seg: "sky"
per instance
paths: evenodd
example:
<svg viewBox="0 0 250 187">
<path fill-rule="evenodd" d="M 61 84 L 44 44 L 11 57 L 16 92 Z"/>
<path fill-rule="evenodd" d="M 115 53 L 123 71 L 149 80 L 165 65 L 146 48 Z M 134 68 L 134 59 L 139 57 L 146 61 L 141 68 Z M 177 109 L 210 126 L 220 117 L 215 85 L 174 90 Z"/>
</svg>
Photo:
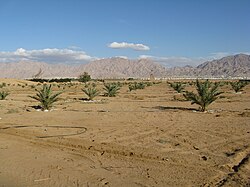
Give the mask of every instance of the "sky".
<svg viewBox="0 0 250 187">
<path fill-rule="evenodd" d="M 191 65 L 195 66 L 205 61 L 239 53 L 243 53 L 250 54 L 250 0 L 0 0 L 0 63 L 9 62 L 16 62 L 21 60 L 28 61 L 39 61 L 51 63 L 87 63 L 98 59 L 105 58 L 118 57 L 132 59 L 148 58 L 158 62 L 168 67 L 177 66 Z"/>
</svg>

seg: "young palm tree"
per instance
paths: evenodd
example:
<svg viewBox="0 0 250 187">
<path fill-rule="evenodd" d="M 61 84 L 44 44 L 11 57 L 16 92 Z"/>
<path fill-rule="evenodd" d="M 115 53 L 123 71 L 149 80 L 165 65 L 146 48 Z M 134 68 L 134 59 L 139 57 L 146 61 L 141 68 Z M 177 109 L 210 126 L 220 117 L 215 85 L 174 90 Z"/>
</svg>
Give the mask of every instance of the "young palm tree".
<svg viewBox="0 0 250 187">
<path fill-rule="evenodd" d="M 174 88 L 173 89 L 179 93 L 183 92 L 184 90 L 185 85 L 183 83 L 179 82 L 173 82 L 175 83 L 170 83 L 170 87 Z"/>
<path fill-rule="evenodd" d="M 146 85 L 145 83 L 141 82 L 137 83 L 136 84 L 136 88 L 139 89 L 144 89 Z"/>
<path fill-rule="evenodd" d="M 1 91 L 0 94 L 0 100 L 4 100 L 9 94 L 9 92 L 5 91 Z"/>
<path fill-rule="evenodd" d="M 40 107 L 41 105 L 42 110 L 48 110 L 52 108 L 53 104 L 59 100 L 58 96 L 63 92 L 59 92 L 55 94 L 52 94 L 52 92 L 51 85 L 48 85 L 44 84 L 42 89 L 37 91 L 38 93 L 37 92 L 36 96 L 28 96 L 40 102 Z"/>
<path fill-rule="evenodd" d="M 242 90 L 247 84 L 248 83 L 243 81 L 239 81 L 237 82 L 230 82 L 230 84 L 233 90 L 237 93 L 240 91 L 242 91 Z"/>
<path fill-rule="evenodd" d="M 146 86 L 146 84 L 142 82 L 136 83 L 138 82 L 134 82 L 134 83 L 129 84 L 129 91 L 140 89 L 144 89 Z"/>
<path fill-rule="evenodd" d="M 82 90 L 89 98 L 87 99 L 91 100 L 95 99 L 93 98 L 99 95 L 99 93 L 97 89 L 95 88 L 97 87 L 92 86 L 85 89 L 82 89 Z"/>
<path fill-rule="evenodd" d="M 129 84 L 128 86 L 130 93 L 132 90 L 136 90 L 137 89 L 135 83 L 133 84 Z"/>
<path fill-rule="evenodd" d="M 120 90 L 120 87 L 115 83 L 110 83 L 108 84 L 104 84 L 105 88 L 104 86 L 105 94 L 103 95 L 110 97 L 114 97 L 118 94 L 118 90 Z"/>
<path fill-rule="evenodd" d="M 200 109 L 202 112 L 206 111 L 208 105 L 215 101 L 217 98 L 218 100 L 218 96 L 223 93 L 218 91 L 219 84 L 212 84 L 207 80 L 204 82 L 200 82 L 197 78 L 196 82 L 196 86 L 197 94 L 194 94 L 196 93 L 186 91 L 186 93 L 182 95 L 189 101 L 191 101 L 191 104 L 196 104 L 200 105 Z"/>
</svg>

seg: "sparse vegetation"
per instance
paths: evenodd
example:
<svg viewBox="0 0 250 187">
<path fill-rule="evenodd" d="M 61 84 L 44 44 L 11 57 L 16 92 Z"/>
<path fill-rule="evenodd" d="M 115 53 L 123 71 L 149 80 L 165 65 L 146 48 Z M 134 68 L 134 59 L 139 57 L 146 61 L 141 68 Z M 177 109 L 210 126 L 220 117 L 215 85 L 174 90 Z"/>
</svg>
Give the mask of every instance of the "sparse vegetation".
<svg viewBox="0 0 250 187">
<path fill-rule="evenodd" d="M 129 91 L 140 89 L 144 89 L 146 85 L 146 84 L 142 82 L 136 83 L 138 82 L 136 82 L 129 84 L 128 88 L 129 86 Z"/>
<path fill-rule="evenodd" d="M 99 95 L 99 93 L 96 87 L 94 86 L 90 86 L 84 89 L 81 90 L 87 95 L 89 100 L 93 100 L 94 98 L 95 97 Z"/>
<path fill-rule="evenodd" d="M 148 82 L 147 81 L 146 86 L 148 86 L 148 87 L 153 85 L 153 83 L 152 82 Z"/>
<path fill-rule="evenodd" d="M 5 91 L 0 91 L 0 100 L 4 100 L 9 94 L 9 92 Z"/>
<path fill-rule="evenodd" d="M 70 78 L 64 78 L 56 79 L 58 78 L 52 79 L 44 79 L 38 78 L 35 78 L 31 79 L 26 79 L 30 81 L 43 83 L 46 82 L 52 83 L 53 82 L 59 83 L 70 82 L 74 79 Z"/>
<path fill-rule="evenodd" d="M 230 84 L 233 90 L 237 93 L 243 90 L 243 89 L 248 83 L 244 81 L 239 81 L 237 82 L 230 82 Z"/>
<path fill-rule="evenodd" d="M 140 82 L 136 84 L 136 88 L 139 89 L 144 89 L 146 85 L 142 82 Z"/>
<path fill-rule="evenodd" d="M 222 87 L 228 84 L 227 83 L 226 81 L 218 81 L 220 82 L 216 82 L 215 84 L 219 84 L 220 87 Z"/>
<path fill-rule="evenodd" d="M 119 80 L 116 84 L 121 88 L 123 86 L 123 82 L 122 84 Z"/>
<path fill-rule="evenodd" d="M 120 91 L 120 86 L 118 84 L 114 83 L 108 83 L 103 85 L 105 86 L 104 88 L 105 92 L 104 95 L 108 97 L 115 97 L 118 93 L 119 89 Z"/>
<path fill-rule="evenodd" d="M 1 85 L 0 83 L 0 88 L 6 87 L 6 83 L 2 83 Z"/>
<path fill-rule="evenodd" d="M 51 79 L 47 82 L 52 82 L 61 83 L 65 82 L 63 83 L 67 82 L 65 83 L 70 82 L 74 79 L 70 78 L 61 78 L 59 79 Z"/>
<path fill-rule="evenodd" d="M 57 102 L 59 98 L 57 97 L 63 92 L 59 92 L 55 94 L 52 93 L 51 85 L 47 85 L 45 84 L 41 90 L 37 90 L 38 94 L 37 92 L 36 96 L 28 96 L 40 102 L 40 106 L 42 110 L 50 110 L 55 102 Z"/>
<path fill-rule="evenodd" d="M 130 84 L 128 85 L 129 91 L 137 90 L 136 89 L 135 82 L 134 84 Z"/>
<path fill-rule="evenodd" d="M 175 82 L 173 83 L 168 83 L 170 84 L 170 88 L 171 87 L 176 91 L 179 93 L 183 92 L 185 87 L 185 84 L 181 82 Z"/>
<path fill-rule="evenodd" d="M 205 111 L 207 110 L 208 105 L 209 105 L 217 99 L 218 99 L 218 96 L 224 92 L 222 92 L 218 91 L 219 84 L 213 84 L 209 81 L 207 80 L 204 82 L 198 81 L 200 80 L 196 80 L 196 86 L 197 94 L 188 91 L 187 90 L 185 94 L 183 94 L 185 98 L 189 101 L 191 101 L 191 104 L 196 104 L 200 105 L 200 111 L 204 112 Z"/>
</svg>

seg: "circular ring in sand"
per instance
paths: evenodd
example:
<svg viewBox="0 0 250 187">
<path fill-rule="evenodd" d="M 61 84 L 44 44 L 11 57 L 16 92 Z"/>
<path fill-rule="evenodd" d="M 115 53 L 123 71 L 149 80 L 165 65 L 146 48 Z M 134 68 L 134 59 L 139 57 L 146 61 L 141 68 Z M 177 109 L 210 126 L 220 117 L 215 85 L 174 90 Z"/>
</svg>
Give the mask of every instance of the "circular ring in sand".
<svg viewBox="0 0 250 187">
<path fill-rule="evenodd" d="M 48 126 L 30 125 L 16 125 L 14 126 L 9 126 L 1 128 L 0 129 L 1 130 L 14 129 L 23 128 L 27 128 L 30 130 L 37 131 L 38 133 L 40 129 L 40 133 L 41 135 L 35 137 L 40 138 L 50 138 L 57 137 L 74 136 L 79 135 L 84 133 L 88 130 L 87 129 L 86 127 L 74 126 L 60 126 L 62 125 Z"/>
</svg>

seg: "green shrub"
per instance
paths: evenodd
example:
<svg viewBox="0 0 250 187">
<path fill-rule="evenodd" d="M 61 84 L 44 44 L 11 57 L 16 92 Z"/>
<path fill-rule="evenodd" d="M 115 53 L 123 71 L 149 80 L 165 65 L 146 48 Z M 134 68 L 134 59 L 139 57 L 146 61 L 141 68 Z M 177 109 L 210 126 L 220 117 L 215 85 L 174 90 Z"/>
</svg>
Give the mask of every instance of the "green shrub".
<svg viewBox="0 0 250 187">
<path fill-rule="evenodd" d="M 139 89 L 144 89 L 146 85 L 144 84 L 146 83 L 140 82 L 136 84 L 136 88 Z"/>
<path fill-rule="evenodd" d="M 128 85 L 129 91 L 137 90 L 136 89 L 136 88 L 135 84 L 130 84 Z"/>
<path fill-rule="evenodd" d="M 140 89 L 144 89 L 146 85 L 145 83 L 141 82 L 138 83 L 136 82 L 132 83 L 130 83 L 128 87 L 129 89 L 129 91 Z"/>
<path fill-rule="evenodd" d="M 5 91 L 0 91 L 0 100 L 4 100 L 9 94 L 9 92 Z"/>
<path fill-rule="evenodd" d="M 54 103 L 58 101 L 58 96 L 63 92 L 59 92 L 55 94 L 52 94 L 52 92 L 51 85 L 47 85 L 45 84 L 41 90 L 37 90 L 38 94 L 37 92 L 36 96 L 28 96 L 40 102 L 40 106 L 42 110 L 47 110 L 51 109 Z"/>
<path fill-rule="evenodd" d="M 228 82 L 222 81 L 218 81 L 220 82 L 216 82 L 215 84 L 219 84 L 220 87 L 222 87 L 228 84 L 226 83 Z"/>
<path fill-rule="evenodd" d="M 88 82 L 91 80 L 91 76 L 86 72 L 84 72 L 81 76 L 80 74 L 78 81 L 79 79 L 79 82 L 87 83 Z"/>
<path fill-rule="evenodd" d="M 207 80 L 205 82 L 201 82 L 197 80 L 196 81 L 196 86 L 197 94 L 194 94 L 196 93 L 186 91 L 186 93 L 182 95 L 189 101 L 191 101 L 191 104 L 196 104 L 200 105 L 200 111 L 202 111 L 202 112 L 206 111 L 208 105 L 215 101 L 217 98 L 218 100 L 218 96 L 223 93 L 218 91 L 219 84 L 210 84 L 212 83 Z"/>
<path fill-rule="evenodd" d="M 87 99 L 91 100 L 95 99 L 93 98 L 99 95 L 99 93 L 97 89 L 95 88 L 97 87 L 92 86 L 84 89 L 81 90 L 90 98 Z"/>
<path fill-rule="evenodd" d="M 152 82 L 148 82 L 147 81 L 146 86 L 148 86 L 148 87 L 153 85 L 153 83 Z"/>
<path fill-rule="evenodd" d="M 118 81 L 116 84 L 121 88 L 123 85 L 122 83 Z"/>
<path fill-rule="evenodd" d="M 108 84 L 104 84 L 104 88 L 105 92 L 104 95 L 110 97 L 115 97 L 117 95 L 119 90 L 120 90 L 120 86 L 119 88 L 118 84 L 114 83 L 106 83 Z"/>
<path fill-rule="evenodd" d="M 237 82 L 230 82 L 230 84 L 233 90 L 237 93 L 243 90 L 243 89 L 248 83 L 245 81 L 239 81 Z"/>
<path fill-rule="evenodd" d="M 2 83 L 1 85 L 0 83 L 0 88 L 6 87 L 6 83 Z"/>
<path fill-rule="evenodd" d="M 170 88 L 171 87 L 176 91 L 179 93 L 183 92 L 185 87 L 185 84 L 181 82 L 175 82 L 173 83 L 168 83 L 170 84 Z"/>
</svg>

